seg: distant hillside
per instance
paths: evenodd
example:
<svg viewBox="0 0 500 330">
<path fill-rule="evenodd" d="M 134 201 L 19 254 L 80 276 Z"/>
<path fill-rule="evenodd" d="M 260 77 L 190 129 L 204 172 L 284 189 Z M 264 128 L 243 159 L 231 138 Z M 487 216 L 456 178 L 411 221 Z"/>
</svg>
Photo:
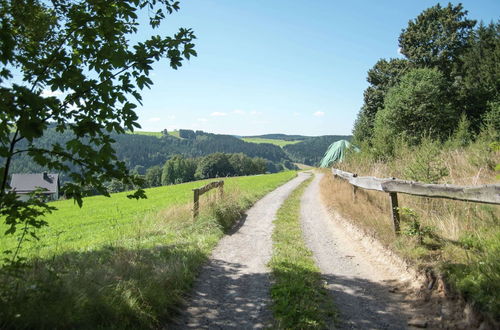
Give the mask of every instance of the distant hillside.
<svg viewBox="0 0 500 330">
<path fill-rule="evenodd" d="M 352 136 L 338 135 L 324 135 L 326 136 L 311 137 L 299 143 L 286 145 L 283 148 L 289 158 L 294 162 L 305 164 L 312 166 L 318 166 L 318 164 L 323 157 L 325 152 L 332 143 L 336 141 L 344 139 L 349 140 L 353 137 Z"/>
<path fill-rule="evenodd" d="M 277 164 L 286 162 L 290 164 L 290 160 L 282 148 L 277 145 L 249 143 L 229 135 L 221 135 L 202 132 L 189 131 L 188 138 L 180 138 L 167 134 L 152 132 L 142 132 L 131 134 L 113 134 L 112 138 L 116 141 L 114 145 L 119 160 L 124 161 L 129 169 L 137 169 L 141 175 L 147 168 L 158 165 L 162 165 L 174 155 L 181 154 L 187 157 L 198 157 L 217 152 L 232 153 L 243 153 L 251 157 L 260 157 Z M 30 173 L 43 171 L 43 168 L 33 163 L 27 155 L 23 153 L 15 156 L 11 167 L 11 173 Z M 37 142 L 38 147 L 47 147 L 54 143 L 58 143 L 63 146 L 72 137 L 67 133 L 57 133 L 54 128 L 49 128 Z M 22 142 L 18 147 L 23 148 L 24 144 Z M 189 130 L 182 130 L 183 134 Z M 67 179 L 62 175 L 63 180 Z"/>
<path fill-rule="evenodd" d="M 116 141 L 114 145 L 119 160 L 123 160 L 130 169 L 135 169 L 141 174 L 150 167 L 163 164 L 174 155 L 179 154 L 189 157 L 201 157 L 215 152 L 234 153 L 243 153 L 251 157 L 261 157 L 275 164 L 284 164 L 287 169 L 292 162 L 316 166 L 331 143 L 340 139 L 350 139 L 350 136 L 332 136 L 309 137 L 298 135 L 272 134 L 261 135 L 268 138 L 251 138 L 255 143 L 246 142 L 242 139 L 234 136 L 208 133 L 200 131 L 185 130 L 173 131 L 166 135 L 161 132 L 134 132 L 134 134 L 113 134 L 112 138 Z M 12 173 L 31 173 L 46 170 L 32 162 L 26 154 L 19 154 L 14 158 L 11 169 Z M 50 127 L 36 144 L 41 147 L 47 147 L 56 142 L 64 146 L 65 142 L 70 139 L 70 135 L 66 133 L 59 133 Z M 291 140 L 299 138 L 306 140 Z M 275 143 L 270 145 L 271 140 Z M 67 178 L 62 176 L 63 181 Z M 22 148 L 23 144 L 18 145 Z"/>
</svg>

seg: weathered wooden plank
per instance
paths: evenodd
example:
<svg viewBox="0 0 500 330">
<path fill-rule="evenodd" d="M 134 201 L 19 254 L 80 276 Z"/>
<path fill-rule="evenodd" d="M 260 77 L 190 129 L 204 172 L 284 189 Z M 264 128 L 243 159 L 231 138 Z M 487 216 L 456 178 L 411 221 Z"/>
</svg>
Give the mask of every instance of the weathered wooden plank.
<svg viewBox="0 0 500 330">
<path fill-rule="evenodd" d="M 220 186 L 223 181 L 214 181 L 216 182 L 212 182 L 198 189 L 201 195 L 205 193 L 214 188 L 216 188 Z"/>
<path fill-rule="evenodd" d="M 388 180 L 393 180 L 389 178 L 384 179 L 372 177 L 360 177 L 354 174 L 336 169 L 332 169 L 333 174 L 348 181 L 353 185 L 357 186 L 357 187 L 369 190 L 384 191 L 382 188 L 382 183 Z"/>
<path fill-rule="evenodd" d="M 443 198 L 457 200 L 493 204 L 500 204 L 500 185 L 496 184 L 473 186 L 467 186 L 431 184 L 426 184 L 418 182 L 405 181 L 401 180 L 394 180 L 392 181 L 384 182 L 382 185 L 383 190 L 389 192 L 397 192 L 414 195 L 428 197 Z"/>
<path fill-rule="evenodd" d="M 354 174 L 336 169 L 332 169 L 333 174 L 348 181 L 351 184 L 361 188 L 366 189 L 387 192 L 401 193 L 419 196 L 443 198 L 473 202 L 493 204 L 500 204 L 500 185 L 496 184 L 483 185 L 479 186 L 462 186 L 442 184 L 428 184 L 391 178 L 359 177 Z"/>
</svg>

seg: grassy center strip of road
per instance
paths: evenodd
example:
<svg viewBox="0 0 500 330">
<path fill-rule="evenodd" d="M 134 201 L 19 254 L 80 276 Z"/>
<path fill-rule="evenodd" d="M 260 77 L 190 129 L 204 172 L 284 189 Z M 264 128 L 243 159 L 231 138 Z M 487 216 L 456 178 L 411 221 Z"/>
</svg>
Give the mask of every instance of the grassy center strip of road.
<svg viewBox="0 0 500 330">
<path fill-rule="evenodd" d="M 49 226 L 40 231 L 41 241 L 27 241 L 25 255 L 28 267 L 15 269 L 16 273 L 10 276 L 12 270 L 0 263 L 0 329 L 22 328 L 60 329 L 66 328 L 93 329 L 97 328 L 114 329 L 142 329 L 161 328 L 179 310 L 201 267 L 225 232 L 239 219 L 242 213 L 263 196 L 296 176 L 296 172 L 282 172 L 277 174 L 232 178 L 225 178 L 224 200 L 215 200 L 216 191 L 208 193 L 201 198 L 200 217 L 194 222 L 191 216 L 192 188 L 204 185 L 205 181 L 148 189 L 148 200 L 132 201 L 124 197 L 125 193 L 113 194 L 110 199 L 99 196 L 86 198 L 83 209 L 73 206 L 70 201 L 53 202 L 59 209 L 48 217 Z M 0 247 L 7 249 L 15 245 L 14 237 L 1 236 Z"/>
<path fill-rule="evenodd" d="M 273 311 L 277 327 L 289 329 L 320 328 L 328 328 L 330 323 L 334 322 L 337 317 L 337 311 L 324 285 L 319 268 L 315 264 L 311 252 L 307 247 L 303 239 L 300 221 L 300 200 L 305 189 L 312 180 L 311 178 L 301 184 L 288 198 L 281 207 L 274 222 L 275 226 L 272 237 L 273 241 L 273 255 L 269 264 L 273 277 L 273 284 L 271 288 L 271 295 L 273 302 Z"/>
</svg>

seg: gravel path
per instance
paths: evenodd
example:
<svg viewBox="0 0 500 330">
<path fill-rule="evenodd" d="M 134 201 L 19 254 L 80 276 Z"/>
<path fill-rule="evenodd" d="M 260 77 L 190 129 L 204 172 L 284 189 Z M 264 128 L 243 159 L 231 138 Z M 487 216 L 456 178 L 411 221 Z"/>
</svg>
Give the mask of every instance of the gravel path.
<svg viewBox="0 0 500 330">
<path fill-rule="evenodd" d="M 319 183 L 323 174 L 316 174 L 314 179 L 306 190 L 301 201 L 301 218 L 304 237 L 309 248 L 313 251 L 315 260 L 322 273 L 336 305 L 339 309 L 341 322 L 340 329 L 406 329 L 409 315 L 406 311 L 408 307 L 403 300 L 403 296 L 398 293 L 392 292 L 395 285 L 399 283 L 399 275 L 385 265 L 379 262 L 354 239 L 345 231 L 344 227 L 337 222 L 330 216 L 321 202 Z"/>
<path fill-rule="evenodd" d="M 270 272 L 266 265 L 272 254 L 272 245 L 271 236 L 273 228 L 272 222 L 278 209 L 290 193 L 302 182 L 311 175 L 307 173 L 299 173 L 297 177 L 267 195 L 255 204 L 231 233 L 223 238 L 215 249 L 208 264 L 203 267 L 194 287 L 192 296 L 188 303 L 188 307 L 181 315 L 176 325 L 171 325 L 167 328 L 186 329 L 192 328 L 229 329 L 243 329 L 268 327 L 272 325 L 272 313 L 269 308 L 270 302 L 269 292 L 270 284 Z"/>
</svg>

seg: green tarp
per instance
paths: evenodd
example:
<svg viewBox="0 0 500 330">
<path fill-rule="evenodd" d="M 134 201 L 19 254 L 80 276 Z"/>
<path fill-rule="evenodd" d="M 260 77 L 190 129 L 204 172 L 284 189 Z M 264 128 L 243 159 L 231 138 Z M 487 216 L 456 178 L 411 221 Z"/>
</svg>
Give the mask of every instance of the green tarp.
<svg viewBox="0 0 500 330">
<path fill-rule="evenodd" d="M 342 162 L 345 157 L 347 149 L 353 148 L 357 153 L 360 149 L 352 145 L 349 141 L 345 140 L 339 140 L 339 141 L 332 143 L 329 147 L 320 163 L 320 167 L 326 168 L 332 166 L 330 165 L 336 162 Z"/>
</svg>

